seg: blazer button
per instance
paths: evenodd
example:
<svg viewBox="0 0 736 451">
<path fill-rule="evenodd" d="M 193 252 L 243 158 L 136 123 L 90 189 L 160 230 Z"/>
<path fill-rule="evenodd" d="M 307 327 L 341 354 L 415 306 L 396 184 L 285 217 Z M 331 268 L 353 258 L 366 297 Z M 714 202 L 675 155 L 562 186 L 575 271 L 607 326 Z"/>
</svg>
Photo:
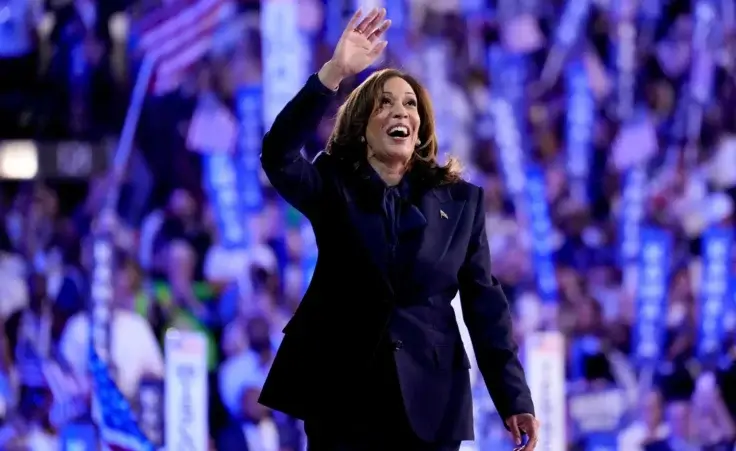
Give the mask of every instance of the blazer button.
<svg viewBox="0 0 736 451">
<path fill-rule="evenodd" d="M 404 345 L 402 340 L 397 340 L 393 342 L 395 352 L 403 348 Z"/>
</svg>

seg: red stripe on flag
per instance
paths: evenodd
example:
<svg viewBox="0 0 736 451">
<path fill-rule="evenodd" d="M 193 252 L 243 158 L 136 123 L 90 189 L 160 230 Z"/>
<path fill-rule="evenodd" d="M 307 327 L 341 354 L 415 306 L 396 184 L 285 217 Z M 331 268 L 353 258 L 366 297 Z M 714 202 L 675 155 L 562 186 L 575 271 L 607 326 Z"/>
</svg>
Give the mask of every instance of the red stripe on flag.
<svg viewBox="0 0 736 451">
<path fill-rule="evenodd" d="M 204 56 L 211 46 L 213 36 L 218 27 L 226 18 L 228 11 L 232 11 L 230 0 L 197 0 L 192 2 L 177 2 L 176 7 L 167 10 L 170 15 L 167 19 L 161 16 L 151 20 L 157 25 L 143 31 L 139 44 L 140 50 L 157 57 L 157 65 L 154 75 L 153 90 L 155 94 L 163 94 L 175 88 L 180 81 L 184 72 Z"/>
<path fill-rule="evenodd" d="M 150 29 L 144 29 L 139 44 L 140 48 L 144 51 L 150 51 L 155 50 L 169 39 L 176 37 L 181 34 L 187 32 L 189 26 L 196 26 L 198 21 L 220 6 L 223 0 L 197 0 L 197 1 L 185 7 L 181 8 L 174 14 Z"/>
<path fill-rule="evenodd" d="M 176 0 L 172 2 L 144 13 L 144 15 L 137 20 L 136 27 L 139 30 L 143 32 L 149 31 L 157 27 L 162 23 L 168 20 L 196 2 L 198 0 Z"/>
<path fill-rule="evenodd" d="M 213 36 L 227 11 L 227 2 L 220 0 L 218 5 L 209 11 L 207 15 L 200 18 L 196 24 L 167 42 L 167 47 L 161 50 L 163 54 L 156 70 L 156 78 L 155 91 L 158 92 L 171 86 L 171 82 L 177 83 L 183 72 L 203 57 L 211 48 Z"/>
</svg>

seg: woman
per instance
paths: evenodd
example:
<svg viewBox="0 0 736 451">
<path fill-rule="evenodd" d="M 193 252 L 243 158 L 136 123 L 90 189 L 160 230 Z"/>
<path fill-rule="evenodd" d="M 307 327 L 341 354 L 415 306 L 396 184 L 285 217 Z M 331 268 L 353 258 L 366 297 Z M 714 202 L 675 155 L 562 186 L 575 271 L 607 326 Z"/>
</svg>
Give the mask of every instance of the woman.
<svg viewBox="0 0 736 451">
<path fill-rule="evenodd" d="M 525 451 L 535 449 L 538 428 L 531 397 L 512 337 L 509 307 L 497 280 L 491 276 L 481 189 L 461 180 L 453 163 L 439 166 L 431 105 L 427 94 L 416 80 L 395 70 L 377 71 L 352 93 L 341 108 L 326 150 L 311 164 L 303 159 L 299 150 L 318 125 L 342 80 L 369 67 L 387 46 L 378 40 L 389 26 L 384 10 L 374 10 L 361 20 L 360 11 L 351 19 L 331 58 L 279 114 L 263 141 L 262 164 L 271 182 L 281 195 L 312 222 L 319 250 L 318 262 L 306 296 L 284 330 L 285 336 L 263 388 L 260 403 L 304 420 L 310 450 L 458 450 L 461 441 L 473 438 L 472 402 L 468 371 L 470 366 L 450 302 L 458 291 L 479 366 L 495 404 L 519 444 L 523 433 L 529 436 Z"/>
</svg>

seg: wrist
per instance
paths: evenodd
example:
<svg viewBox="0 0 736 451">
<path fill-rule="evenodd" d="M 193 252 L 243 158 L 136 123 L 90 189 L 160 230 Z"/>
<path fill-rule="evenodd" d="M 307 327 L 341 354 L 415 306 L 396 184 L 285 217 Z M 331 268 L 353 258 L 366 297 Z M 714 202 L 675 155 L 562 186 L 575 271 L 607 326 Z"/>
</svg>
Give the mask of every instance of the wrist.
<svg viewBox="0 0 736 451">
<path fill-rule="evenodd" d="M 324 64 L 318 73 L 318 77 L 320 81 L 324 85 L 328 88 L 332 90 L 337 91 L 341 82 L 344 78 L 341 71 L 339 69 L 332 61 L 328 61 L 328 62 Z"/>
</svg>

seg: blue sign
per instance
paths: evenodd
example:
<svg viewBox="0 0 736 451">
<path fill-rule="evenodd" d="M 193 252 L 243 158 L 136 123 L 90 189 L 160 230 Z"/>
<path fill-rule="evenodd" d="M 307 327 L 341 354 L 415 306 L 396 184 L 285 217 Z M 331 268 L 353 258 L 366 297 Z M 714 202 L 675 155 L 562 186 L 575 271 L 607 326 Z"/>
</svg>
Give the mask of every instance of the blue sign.
<svg viewBox="0 0 736 451">
<path fill-rule="evenodd" d="M 139 420 L 139 425 L 141 429 L 153 444 L 160 447 L 164 445 L 164 418 L 165 414 L 164 407 L 164 383 L 163 379 L 153 378 L 143 378 L 139 384 L 138 392 Z"/>
<path fill-rule="evenodd" d="M 101 360 L 106 363 L 110 363 L 111 341 L 111 326 L 113 295 L 113 286 L 112 282 L 114 243 L 110 228 L 112 219 L 107 216 L 107 212 L 103 212 L 98 219 L 94 237 L 92 253 L 94 266 L 91 274 L 90 295 L 90 326 L 91 330 L 90 339 L 90 358 L 94 350 Z"/>
<path fill-rule="evenodd" d="M 263 2 L 261 9 L 261 37 L 263 58 L 263 81 L 262 124 L 265 129 L 269 129 L 277 115 L 301 88 L 308 77 L 311 65 L 311 55 L 308 37 L 301 32 L 299 25 L 299 5 L 297 0 Z M 332 23 L 328 23 L 328 38 L 336 43 L 343 31 L 344 23 L 342 19 L 345 2 L 331 0 L 328 4 L 328 18 Z M 301 215 L 291 206 L 283 205 L 287 217 L 293 214 L 298 217 L 297 227 L 309 226 Z M 351 1 L 349 7 L 353 6 Z"/>
<path fill-rule="evenodd" d="M 97 451 L 99 447 L 98 446 L 97 434 L 95 426 L 91 424 L 68 424 L 61 429 L 61 447 L 62 451 Z"/>
<path fill-rule="evenodd" d="M 727 305 L 729 293 L 731 254 L 734 235 L 732 229 L 711 228 L 702 235 L 702 255 L 703 259 L 702 282 L 700 293 L 700 320 L 698 347 L 698 353 L 701 358 L 706 359 L 717 358 L 722 346 L 724 327 L 723 320 L 727 311 Z"/>
<path fill-rule="evenodd" d="M 581 32 L 588 17 L 591 4 L 590 0 L 570 0 L 566 2 L 560 22 L 555 33 L 555 45 L 564 50 L 563 53 L 567 54 L 569 51 L 578 40 Z"/>
<path fill-rule="evenodd" d="M 621 265 L 628 265 L 636 261 L 640 253 L 641 243 L 640 232 L 642 221 L 644 217 L 644 209 L 646 181 L 646 171 L 640 167 L 634 167 L 625 176 L 623 191 L 621 200 L 619 257 Z"/>
<path fill-rule="evenodd" d="M 698 0 L 695 7 L 695 23 L 692 38 L 693 57 L 692 61 L 690 83 L 690 94 L 693 100 L 702 105 L 706 103 L 711 99 L 715 74 L 715 61 L 712 52 L 712 38 L 717 19 L 714 5 L 708 0 Z"/>
<path fill-rule="evenodd" d="M 228 153 L 215 153 L 205 155 L 203 159 L 203 169 L 204 185 L 214 212 L 216 221 L 223 246 L 229 249 L 246 247 L 248 240 L 248 230 L 246 226 L 246 211 L 238 179 L 244 176 L 238 170 L 236 156 Z"/>
<path fill-rule="evenodd" d="M 633 332 L 633 344 L 634 354 L 640 364 L 653 364 L 660 358 L 663 352 L 668 286 L 669 270 L 671 251 L 671 236 L 664 230 L 652 228 L 646 228 L 641 231 L 641 247 L 638 276 L 638 285 L 636 305 L 636 320 Z"/>
<path fill-rule="evenodd" d="M 237 96 L 237 109 L 240 127 L 238 146 L 238 163 L 237 167 L 239 172 L 240 192 L 243 197 L 244 208 L 248 213 L 261 212 L 263 205 L 263 201 L 260 180 L 260 163 L 259 159 L 263 134 L 262 119 L 262 87 L 257 86 L 247 86 L 240 89 Z"/>
<path fill-rule="evenodd" d="M 626 422 L 627 401 L 623 390 L 613 387 L 597 390 L 587 387 L 582 390 L 569 396 L 568 405 L 572 428 L 573 442 L 581 444 L 584 451 L 618 451 L 618 436 Z"/>
<path fill-rule="evenodd" d="M 493 96 L 490 102 L 490 116 L 493 122 L 494 136 L 498 149 L 498 155 L 507 188 L 513 197 L 517 198 L 524 195 L 526 181 L 524 152 L 525 146 L 524 138 L 525 112 L 523 103 L 524 83 L 526 70 L 524 61 L 521 56 L 508 53 L 498 46 L 492 46 L 488 52 L 488 62 L 494 85 L 498 94 Z"/>
<path fill-rule="evenodd" d="M 488 50 L 488 66 L 492 79 L 495 93 L 508 100 L 517 108 L 523 106 L 525 98 L 526 86 L 526 81 L 528 70 L 527 59 L 524 54 L 513 53 L 508 51 L 499 45 L 491 45 Z"/>
<path fill-rule="evenodd" d="M 588 198 L 587 189 L 589 170 L 591 164 L 593 135 L 595 116 L 595 103 L 587 74 L 583 62 L 577 58 L 569 64 L 566 71 L 567 97 L 566 132 L 567 146 L 567 166 L 571 181 L 571 189 L 573 197 L 582 202 L 587 203 Z"/>
<path fill-rule="evenodd" d="M 531 167 L 527 172 L 527 194 L 529 227 L 532 240 L 532 249 L 534 266 L 539 294 L 543 303 L 557 303 L 557 282 L 553 259 L 552 239 L 554 235 L 551 220 L 549 214 L 546 194 L 544 173 L 541 168 Z"/>
<path fill-rule="evenodd" d="M 704 112 L 704 107 L 712 97 L 716 65 L 711 42 L 716 23 L 716 13 L 714 5 L 708 0 L 700 0 L 696 2 L 694 14 L 695 22 L 692 38 L 692 61 L 689 86 L 690 90 L 690 107 L 688 111 L 687 126 L 687 135 L 690 141 L 696 141 L 700 135 Z"/>
<path fill-rule="evenodd" d="M 626 120 L 634 113 L 635 91 L 636 38 L 637 34 L 630 0 L 616 0 L 614 6 L 616 21 L 616 38 L 612 54 L 615 60 L 613 66 L 616 70 L 616 113 L 619 119 Z"/>
<path fill-rule="evenodd" d="M 565 61 L 578 41 L 589 15 L 591 4 L 591 0 L 568 0 L 565 5 L 559 25 L 555 31 L 555 39 L 550 50 L 546 61 L 543 67 L 541 77 L 544 82 L 551 84 L 557 77 Z"/>
<path fill-rule="evenodd" d="M 283 1 L 267 1 L 262 3 L 260 17 L 263 70 L 263 124 L 266 129 L 270 128 L 275 118 L 284 106 L 290 101 L 303 85 L 309 74 L 311 59 L 307 37 L 301 31 L 299 27 L 299 8 L 297 0 L 285 0 Z"/>
<path fill-rule="evenodd" d="M 213 208 L 223 247 L 230 249 L 240 249 L 248 247 L 250 238 L 248 217 L 262 209 L 262 195 L 259 177 L 260 169 L 259 155 L 262 136 L 262 101 L 261 88 L 257 86 L 248 86 L 240 89 L 237 94 L 237 111 L 239 126 L 239 132 L 236 150 L 233 154 L 215 148 L 213 153 L 204 155 L 203 162 L 204 186 Z"/>
</svg>

